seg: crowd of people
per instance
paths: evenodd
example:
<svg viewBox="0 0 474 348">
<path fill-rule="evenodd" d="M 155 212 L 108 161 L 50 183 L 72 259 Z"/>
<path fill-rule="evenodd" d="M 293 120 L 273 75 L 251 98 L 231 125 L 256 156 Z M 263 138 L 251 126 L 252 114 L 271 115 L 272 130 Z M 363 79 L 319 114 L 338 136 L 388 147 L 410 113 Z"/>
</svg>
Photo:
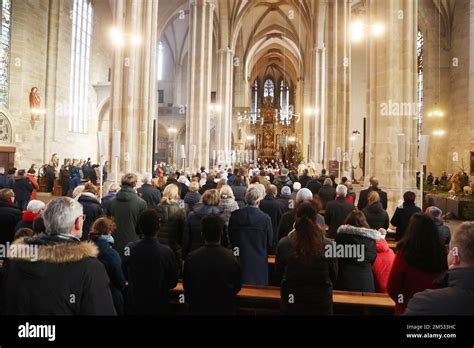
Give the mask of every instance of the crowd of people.
<svg viewBox="0 0 474 348">
<path fill-rule="evenodd" d="M 429 207 L 423 212 L 415 203 L 415 192 L 406 192 L 391 219 L 387 213 L 388 199 L 375 177 L 370 178 L 370 185 L 357 196 L 349 179 L 328 176 L 325 170 L 312 176 L 306 168 L 300 175 L 292 170 L 260 167 L 211 170 L 201 169 L 195 173 L 162 169 L 141 175 L 141 185 L 137 175 L 130 173 L 122 176 L 120 186 L 109 182 L 102 199 L 98 196 L 97 177 L 90 171 L 66 165 L 60 172 L 70 179 L 63 187 L 63 197 L 54 199 L 46 205 L 34 198 L 35 182 L 22 170 L 6 172 L 0 168 L 0 243 L 33 248 L 37 253 L 35 263 L 23 255 L 11 255 L 3 260 L 0 272 L 0 313 L 10 315 L 163 315 L 172 313 L 168 294 L 181 278 L 191 313 L 229 315 L 239 312 L 236 297 L 243 285 L 269 286 L 268 255 L 275 255 L 275 271 L 281 285 L 281 313 L 331 315 L 333 311 L 333 290 L 388 293 L 396 303 L 395 314 L 425 315 L 434 314 L 450 315 L 474 314 L 474 222 L 465 222 L 452 233 L 441 219 L 441 209 Z M 396 227 L 397 253 L 389 248 L 386 238 L 390 224 Z"/>
</svg>

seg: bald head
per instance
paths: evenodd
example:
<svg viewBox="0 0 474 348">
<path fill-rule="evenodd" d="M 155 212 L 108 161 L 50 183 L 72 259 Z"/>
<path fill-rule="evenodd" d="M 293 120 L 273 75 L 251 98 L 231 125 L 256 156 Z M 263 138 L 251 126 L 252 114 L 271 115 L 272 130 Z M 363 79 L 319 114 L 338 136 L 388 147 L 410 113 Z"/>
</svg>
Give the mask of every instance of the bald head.
<svg viewBox="0 0 474 348">
<path fill-rule="evenodd" d="M 372 176 L 369 180 L 371 186 L 376 188 L 376 186 L 377 188 L 379 184 L 379 180 L 374 176 Z"/>
</svg>

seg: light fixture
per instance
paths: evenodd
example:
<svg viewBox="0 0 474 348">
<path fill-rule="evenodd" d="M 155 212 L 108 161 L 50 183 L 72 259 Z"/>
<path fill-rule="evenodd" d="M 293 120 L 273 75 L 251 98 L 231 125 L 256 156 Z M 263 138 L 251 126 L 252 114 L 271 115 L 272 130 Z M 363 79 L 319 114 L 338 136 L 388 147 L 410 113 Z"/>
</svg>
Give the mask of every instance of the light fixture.
<svg viewBox="0 0 474 348">
<path fill-rule="evenodd" d="M 355 42 L 361 42 L 364 36 L 364 24 L 362 21 L 358 20 L 353 22 L 352 23 L 352 28 L 351 33 L 352 41 Z"/>
<path fill-rule="evenodd" d="M 171 133 L 177 133 L 177 129 L 173 127 L 169 127 L 171 128 L 168 128 L 168 132 Z"/>
<path fill-rule="evenodd" d="M 442 111 L 438 109 L 436 109 L 436 110 L 428 112 L 427 116 L 430 117 L 436 117 L 441 118 L 445 116 L 445 115 L 444 111 Z"/>
<path fill-rule="evenodd" d="M 118 47 L 122 47 L 124 44 L 124 37 L 123 32 L 116 28 L 112 28 L 111 31 L 111 36 L 113 44 Z"/>
<path fill-rule="evenodd" d="M 439 137 L 441 137 L 445 135 L 446 133 L 446 131 L 441 129 L 436 129 L 438 130 L 433 131 L 433 135 Z"/>
<path fill-rule="evenodd" d="M 351 140 L 352 142 L 356 140 L 356 137 L 355 136 L 351 136 L 350 138 L 350 142 Z"/>
<path fill-rule="evenodd" d="M 137 46 L 141 44 L 141 37 L 139 35 L 133 34 L 131 35 L 130 36 L 130 41 L 132 45 Z"/>
<path fill-rule="evenodd" d="M 385 28 L 383 24 L 379 23 L 375 23 L 371 28 L 371 32 L 373 36 L 378 37 L 382 36 L 384 34 Z"/>
<path fill-rule="evenodd" d="M 288 139 L 288 141 L 292 143 L 296 142 L 296 137 L 294 136 L 290 136 Z"/>
</svg>

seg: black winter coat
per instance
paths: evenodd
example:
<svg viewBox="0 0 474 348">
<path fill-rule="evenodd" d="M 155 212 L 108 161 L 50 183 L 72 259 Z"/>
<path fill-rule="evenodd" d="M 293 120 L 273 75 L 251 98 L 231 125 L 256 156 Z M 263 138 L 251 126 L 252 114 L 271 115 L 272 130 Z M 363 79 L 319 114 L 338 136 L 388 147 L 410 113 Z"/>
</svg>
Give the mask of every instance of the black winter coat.
<svg viewBox="0 0 474 348">
<path fill-rule="evenodd" d="M 319 197 L 322 205 L 322 209 L 326 209 L 326 207 L 327 203 L 335 199 L 336 195 L 336 191 L 334 187 L 327 185 L 323 185 L 319 191 L 318 194 Z"/>
<path fill-rule="evenodd" d="M 368 196 L 370 192 L 375 191 L 379 194 L 380 198 L 380 201 L 382 205 L 383 209 L 387 210 L 387 193 L 383 191 L 379 188 L 370 187 L 366 189 L 365 189 L 360 192 L 359 199 L 357 205 L 357 206 L 359 210 L 363 210 L 368 204 Z"/>
<path fill-rule="evenodd" d="M 379 201 L 363 209 L 363 212 L 366 218 L 367 222 L 372 229 L 378 230 L 381 228 L 388 229 L 389 225 L 389 216 L 387 212 L 383 208 L 382 204 Z"/>
<path fill-rule="evenodd" d="M 6 242 L 12 242 L 14 238 L 15 228 L 18 222 L 22 220 L 22 210 L 16 206 L 4 202 L 0 202 L 0 245 L 5 245 Z"/>
<path fill-rule="evenodd" d="M 173 289 L 177 284 L 178 277 L 176 260 L 173 251 L 167 246 L 162 244 L 155 238 L 145 238 L 130 244 L 130 256 L 126 257 L 124 261 L 124 267 L 128 286 L 126 290 L 125 311 L 127 315 L 165 315 L 170 313 L 169 300 L 169 290 Z"/>
<path fill-rule="evenodd" d="M 160 190 L 149 184 L 145 184 L 140 187 L 137 191 L 139 195 L 147 204 L 148 208 L 152 208 L 157 206 L 160 202 L 162 197 L 161 194 Z"/>
<path fill-rule="evenodd" d="M 273 242 L 271 254 L 272 254 L 276 251 L 276 247 L 278 242 L 278 226 L 285 211 L 286 210 L 283 204 L 278 200 L 273 197 L 273 195 L 267 195 L 260 203 L 259 208 L 271 218 L 273 234 Z"/>
<path fill-rule="evenodd" d="M 306 188 L 307 188 L 314 194 L 312 195 L 317 195 L 322 187 L 322 185 L 318 180 L 314 179 L 307 183 Z"/>
<path fill-rule="evenodd" d="M 229 236 L 230 242 L 234 251 L 238 256 L 242 269 L 242 280 L 244 284 L 257 285 L 268 285 L 268 256 L 271 251 L 273 244 L 273 231 L 270 217 L 256 207 L 250 206 L 232 212 L 229 222 Z"/>
<path fill-rule="evenodd" d="M 237 309 L 236 296 L 241 289 L 242 279 L 241 268 L 237 260 L 232 251 L 218 245 L 206 245 L 189 254 L 185 262 L 184 267 L 183 285 L 190 304 L 190 309 L 193 314 L 204 315 L 231 315 L 235 314 Z"/>
<path fill-rule="evenodd" d="M 337 230 L 336 245 L 336 253 L 341 250 L 343 251 L 343 257 L 338 257 L 338 264 L 339 268 L 337 281 L 335 289 L 339 290 L 368 292 L 375 292 L 374 278 L 372 271 L 372 264 L 375 260 L 376 256 L 376 241 L 381 238 L 379 232 L 375 230 L 365 228 L 361 228 L 348 225 L 343 225 Z"/>
<path fill-rule="evenodd" d="M 246 187 L 244 186 L 233 186 L 235 185 L 231 186 L 232 191 L 233 191 L 236 202 L 238 203 L 239 209 L 241 209 L 246 206 L 245 205 L 244 198 L 245 200 Z"/>
<path fill-rule="evenodd" d="M 13 190 L 15 194 L 15 201 L 18 202 L 28 202 L 30 199 L 33 188 L 32 184 L 28 177 L 17 177 L 13 186 Z"/>
<path fill-rule="evenodd" d="M 6 315 L 14 315 L 29 316 L 33 315 L 46 316 L 88 315 L 101 316 L 110 316 L 116 314 L 109 286 L 109 278 L 103 265 L 97 258 L 98 252 L 97 246 L 92 243 L 81 242 L 69 235 L 52 235 L 34 239 L 18 239 L 14 244 L 37 247 L 39 261 L 34 262 L 30 259 L 17 257 L 9 259 L 6 266 L 0 298 L 0 311 Z"/>
<path fill-rule="evenodd" d="M 283 214 L 278 227 L 278 240 L 280 240 L 284 237 L 285 237 L 294 229 L 295 217 L 295 210 L 293 209 Z M 323 228 L 325 224 L 325 220 L 323 216 L 319 214 L 317 214 L 316 221 L 318 225 L 322 228 Z"/>
<path fill-rule="evenodd" d="M 474 316 L 474 268 L 459 268 L 448 270 L 443 277 L 435 282 L 436 289 L 423 291 L 416 294 L 410 300 L 404 315 L 413 316 Z"/>
<path fill-rule="evenodd" d="M 298 180 L 300 183 L 302 188 L 306 188 L 308 183 L 312 180 L 311 176 L 307 175 L 301 175 Z"/>
<path fill-rule="evenodd" d="M 205 191 L 212 189 L 216 189 L 217 187 L 217 183 L 214 181 L 206 181 L 206 182 L 201 188 L 199 192 L 201 193 L 199 194 L 204 194 Z"/>
<path fill-rule="evenodd" d="M 184 198 L 184 202 L 186 205 L 186 210 L 188 213 L 194 210 L 194 205 L 200 202 L 201 198 L 201 194 L 198 192 L 194 192 L 188 191 L 185 197 Z"/>
<path fill-rule="evenodd" d="M 202 231 L 201 224 L 202 219 L 206 216 L 212 214 L 220 216 L 223 224 L 224 228 L 223 234 L 221 238 L 221 244 L 227 248 L 228 242 L 227 228 L 225 218 L 223 214 L 223 209 L 216 206 L 211 206 L 203 205 L 198 209 L 193 212 L 191 212 L 186 221 L 183 237 L 183 259 L 185 259 L 188 254 L 204 245 L 204 241 L 201 235 Z"/>
<path fill-rule="evenodd" d="M 278 192 L 280 195 L 282 187 L 286 186 L 290 187 L 291 190 L 293 186 L 293 183 L 289 177 L 289 176 L 278 175 L 280 176 L 276 176 L 273 182 L 273 184 L 278 188 Z"/>
<path fill-rule="evenodd" d="M 328 202 L 326 206 L 325 217 L 325 221 L 329 228 L 327 236 L 332 239 L 336 238 L 337 230 L 344 222 L 347 217 L 355 208 L 353 204 L 347 202 L 344 198 L 340 197 L 335 200 Z"/>
<path fill-rule="evenodd" d="M 78 202 L 82 204 L 83 208 L 83 212 L 86 217 L 83 226 L 83 232 L 81 240 L 88 240 L 89 233 L 91 228 L 93 224 L 99 217 L 103 215 L 103 210 L 101 205 L 95 195 L 88 193 L 82 193 L 78 199 Z"/>
<path fill-rule="evenodd" d="M 408 226 L 411 216 L 417 213 L 421 213 L 421 209 L 413 204 L 406 204 L 404 203 L 401 207 L 397 207 L 393 216 L 391 220 L 391 224 L 396 227 L 396 239 L 397 241 L 401 240 Z"/>
<path fill-rule="evenodd" d="M 276 257 L 276 268 L 279 274 L 283 274 L 283 279 L 281 285 L 281 304 L 283 313 L 293 315 L 333 315 L 333 289 L 337 279 L 338 267 L 337 258 L 313 258 L 309 263 L 303 262 L 292 255 L 293 251 L 293 240 L 294 232 L 293 232 L 279 242 Z M 325 238 L 324 245 L 331 245 L 334 243 Z M 289 300 L 291 295 L 293 295 L 293 304 Z"/>
</svg>

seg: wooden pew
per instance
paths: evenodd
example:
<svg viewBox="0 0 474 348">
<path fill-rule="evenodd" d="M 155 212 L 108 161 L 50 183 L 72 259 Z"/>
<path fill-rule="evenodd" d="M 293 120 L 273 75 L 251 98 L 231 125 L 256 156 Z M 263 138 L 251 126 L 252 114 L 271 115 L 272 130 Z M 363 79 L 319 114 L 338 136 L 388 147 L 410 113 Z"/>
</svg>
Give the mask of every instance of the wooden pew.
<svg viewBox="0 0 474 348">
<path fill-rule="evenodd" d="M 344 314 L 342 313 L 368 315 L 378 313 L 392 315 L 394 310 L 395 302 L 386 294 L 338 291 L 333 291 L 333 298 L 335 314 Z M 280 312 L 279 308 L 280 304 L 280 287 L 263 287 L 244 285 L 238 295 L 241 309 L 243 308 L 247 313 L 251 312 L 255 315 L 259 313 L 278 315 Z M 171 293 L 176 297 L 180 294 L 184 293 L 182 282 L 179 282 L 176 288 Z"/>
</svg>

